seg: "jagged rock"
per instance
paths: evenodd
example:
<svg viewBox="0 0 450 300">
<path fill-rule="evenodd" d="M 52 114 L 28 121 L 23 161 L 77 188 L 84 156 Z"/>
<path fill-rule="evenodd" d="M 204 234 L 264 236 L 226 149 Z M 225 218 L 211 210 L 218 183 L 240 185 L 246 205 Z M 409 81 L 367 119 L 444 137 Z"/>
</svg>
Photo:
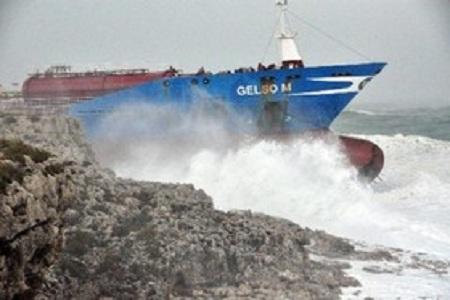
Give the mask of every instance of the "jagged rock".
<svg viewBox="0 0 450 300">
<path fill-rule="evenodd" d="M 303 228 L 289 221 L 247 211 L 224 212 L 214 209 L 213 200 L 201 190 L 188 185 L 141 182 L 116 178 L 112 172 L 99 167 L 89 147 L 82 139 L 82 135 L 76 122 L 63 116 L 55 115 L 32 120 L 30 116 L 16 116 L 14 124 L 1 119 L 0 135 L 19 138 L 57 154 L 59 160 L 51 157 L 48 162 L 27 165 L 32 171 L 19 182 L 7 184 L 8 193 L 17 193 L 18 197 L 11 197 L 1 203 L 15 203 L 14 206 L 4 204 L 4 214 L 14 215 L 14 210 L 44 220 L 52 220 L 46 227 L 39 226 L 30 232 L 47 232 L 42 242 L 48 247 L 45 263 L 33 267 L 36 272 L 45 270 L 53 263 L 61 245 L 61 230 L 64 223 L 65 244 L 59 259 L 51 270 L 44 288 L 21 279 L 23 275 L 15 275 L 18 290 L 25 291 L 28 287 L 42 299 L 132 299 L 201 298 L 310 299 L 338 299 L 341 287 L 359 284 L 356 280 L 345 275 L 342 265 L 310 261 L 309 254 L 311 250 L 330 257 L 353 253 L 354 249 L 347 241 Z M 37 194 L 44 202 L 22 209 L 19 203 L 30 204 Z M 21 225 L 20 218 L 13 218 L 11 222 L 17 222 L 15 231 L 31 227 Z M 24 243 L 17 243 L 17 247 L 26 245 L 31 250 L 40 239 Z M 5 266 L 11 257 L 3 255 L 0 265 Z M 10 237 L 12 232 L 2 228 L 3 235 Z M 24 260 L 15 258 L 16 265 L 23 265 Z M 63 163 L 66 159 L 73 160 L 73 164 Z M 21 256 L 28 258 L 28 253 Z"/>
<path fill-rule="evenodd" d="M 45 110 L 50 115 L 38 115 L 30 113 L 26 109 L 19 112 L 21 114 L 9 114 L 5 112 L 0 113 L 0 137 L 10 139 L 19 139 L 33 146 L 47 151 L 66 161 L 76 161 L 82 164 L 92 164 L 96 162 L 93 151 L 85 139 L 79 124 L 76 120 L 67 117 L 62 114 L 51 114 L 51 107 Z"/>
<path fill-rule="evenodd" d="M 44 281 L 49 268 L 56 260 L 62 248 L 63 235 L 62 230 L 62 215 L 67 205 L 72 199 L 71 171 L 69 166 L 61 168 L 58 173 L 50 174 L 45 170 L 60 162 L 52 158 L 50 153 L 28 146 L 16 140 L 0 140 L 0 299 L 24 299 L 33 297 Z"/>
</svg>

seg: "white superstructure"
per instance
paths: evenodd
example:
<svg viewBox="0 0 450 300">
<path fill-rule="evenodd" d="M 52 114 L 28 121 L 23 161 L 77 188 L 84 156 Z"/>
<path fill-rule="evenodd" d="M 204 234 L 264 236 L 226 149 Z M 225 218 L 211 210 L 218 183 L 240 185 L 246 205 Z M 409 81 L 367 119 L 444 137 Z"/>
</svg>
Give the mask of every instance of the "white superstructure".
<svg viewBox="0 0 450 300">
<path fill-rule="evenodd" d="M 281 59 L 282 65 L 289 68 L 303 66 L 303 62 L 298 50 L 295 40 L 296 33 L 291 32 L 287 25 L 286 19 L 286 15 L 288 3 L 288 0 L 277 0 L 276 3 L 280 10 L 279 34 L 278 37 L 280 44 Z"/>
</svg>

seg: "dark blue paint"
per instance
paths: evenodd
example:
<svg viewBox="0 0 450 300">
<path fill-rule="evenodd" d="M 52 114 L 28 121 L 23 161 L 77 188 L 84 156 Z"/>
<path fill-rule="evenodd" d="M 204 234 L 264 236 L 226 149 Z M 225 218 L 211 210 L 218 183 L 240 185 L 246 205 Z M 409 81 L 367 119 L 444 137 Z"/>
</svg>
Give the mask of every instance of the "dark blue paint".
<svg viewBox="0 0 450 300">
<path fill-rule="evenodd" d="M 285 127 L 287 131 L 296 133 L 311 130 L 328 128 L 332 122 L 356 95 L 357 91 L 348 92 L 344 90 L 352 85 L 352 81 L 316 81 L 323 77 L 359 76 L 376 76 L 383 68 L 386 63 L 368 63 L 366 64 L 327 66 L 290 69 L 278 69 L 243 73 L 221 74 L 185 75 L 153 81 L 88 101 L 75 104 L 70 108 L 70 114 L 81 120 L 88 134 L 93 135 L 100 126 L 102 119 L 107 113 L 137 104 L 148 103 L 154 105 L 171 104 L 182 110 L 188 109 L 196 99 L 205 98 L 209 101 L 221 101 L 231 108 L 235 113 L 245 116 L 250 123 L 256 123 L 261 110 L 263 101 L 288 102 L 287 115 L 285 122 Z M 273 82 L 279 87 L 289 79 L 292 85 L 292 91 L 288 93 L 281 92 L 265 97 L 258 95 L 249 95 L 239 96 L 237 92 L 238 86 L 255 86 L 261 92 L 261 78 L 272 78 Z M 323 95 L 290 95 L 323 91 Z M 335 91 L 343 88 L 343 93 L 326 94 L 327 91 Z"/>
</svg>

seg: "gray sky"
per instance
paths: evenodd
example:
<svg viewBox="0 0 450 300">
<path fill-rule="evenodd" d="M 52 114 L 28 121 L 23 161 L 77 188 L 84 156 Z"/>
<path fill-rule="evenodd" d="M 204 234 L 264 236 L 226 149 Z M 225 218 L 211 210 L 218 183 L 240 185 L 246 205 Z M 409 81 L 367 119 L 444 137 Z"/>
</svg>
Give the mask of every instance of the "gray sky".
<svg viewBox="0 0 450 300">
<path fill-rule="evenodd" d="M 22 82 L 28 73 L 38 69 L 42 70 L 52 64 L 69 64 L 80 70 L 98 67 L 142 67 L 157 69 L 172 65 L 190 72 L 202 66 L 215 71 L 257 64 L 262 58 L 276 20 L 274 1 L 268 0 L 99 0 L 0 0 L 0 83 Z M 290 0 L 290 7 L 296 14 L 376 61 L 385 61 L 390 64 L 384 71 L 357 99 L 356 105 L 370 107 L 385 107 L 387 103 L 402 107 L 413 106 L 450 105 L 450 0 Z M 299 33 L 297 40 L 306 65 L 319 65 L 333 63 L 359 62 L 364 60 L 291 17 L 292 28 Z M 265 62 L 278 61 L 276 42 L 272 43 Z"/>
</svg>

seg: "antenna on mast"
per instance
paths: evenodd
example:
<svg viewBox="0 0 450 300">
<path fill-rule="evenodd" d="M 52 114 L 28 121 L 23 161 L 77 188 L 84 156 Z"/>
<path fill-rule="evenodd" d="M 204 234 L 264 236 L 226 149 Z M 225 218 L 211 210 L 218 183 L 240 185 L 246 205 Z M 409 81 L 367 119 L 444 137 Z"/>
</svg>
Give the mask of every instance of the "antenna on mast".
<svg viewBox="0 0 450 300">
<path fill-rule="evenodd" d="M 288 27 L 286 23 L 286 16 L 288 5 L 288 0 L 276 0 L 276 5 L 280 10 L 279 33 L 278 38 L 280 42 L 281 62 L 282 66 L 288 68 L 303 67 L 303 62 L 298 50 L 296 43 L 294 39 L 296 34 L 291 32 Z"/>
</svg>

